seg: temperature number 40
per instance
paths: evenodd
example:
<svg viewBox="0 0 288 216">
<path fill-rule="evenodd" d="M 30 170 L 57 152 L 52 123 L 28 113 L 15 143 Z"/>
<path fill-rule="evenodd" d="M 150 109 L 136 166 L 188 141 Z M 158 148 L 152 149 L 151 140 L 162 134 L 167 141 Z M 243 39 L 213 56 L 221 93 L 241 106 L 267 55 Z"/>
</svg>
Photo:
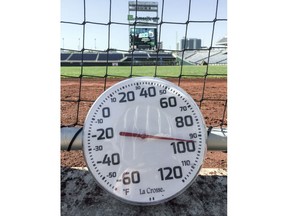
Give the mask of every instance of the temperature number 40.
<svg viewBox="0 0 288 216">
<path fill-rule="evenodd" d="M 97 163 L 107 164 L 109 167 L 112 163 L 112 165 L 116 165 L 120 164 L 120 157 L 119 153 L 115 153 L 110 156 L 107 155 L 109 154 L 105 154 L 103 160 L 101 161 L 97 161 Z"/>
<path fill-rule="evenodd" d="M 151 86 L 153 87 L 148 87 L 147 91 L 145 88 L 143 88 L 141 89 L 140 96 L 144 96 L 146 99 L 147 96 L 152 97 L 156 96 L 156 91 L 155 87 Z"/>
</svg>

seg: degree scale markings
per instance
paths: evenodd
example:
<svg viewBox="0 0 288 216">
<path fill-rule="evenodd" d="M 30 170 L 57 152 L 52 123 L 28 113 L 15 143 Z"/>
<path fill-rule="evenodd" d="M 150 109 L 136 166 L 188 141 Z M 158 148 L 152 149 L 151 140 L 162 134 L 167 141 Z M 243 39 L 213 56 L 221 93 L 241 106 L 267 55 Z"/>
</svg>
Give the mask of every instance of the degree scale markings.
<svg viewBox="0 0 288 216">
<path fill-rule="evenodd" d="M 107 128 L 111 128 L 114 129 L 114 137 L 117 136 L 136 138 L 140 138 L 140 140 L 145 139 L 149 142 L 154 139 L 158 140 L 157 139 L 165 141 L 166 139 L 170 145 L 172 141 L 178 142 L 182 142 L 199 143 L 195 147 L 195 152 L 191 155 L 194 155 L 190 165 L 188 169 L 183 166 L 183 176 L 181 173 L 181 179 L 179 179 L 180 183 L 185 183 L 185 185 L 190 182 L 194 178 L 193 174 L 197 173 L 200 154 L 203 150 L 202 149 L 202 133 L 203 131 L 199 125 L 200 124 L 199 117 L 194 108 L 195 104 L 193 105 L 182 92 L 176 89 L 169 85 L 166 85 L 156 80 L 156 82 L 150 81 L 139 81 L 122 85 L 118 85 L 117 88 L 112 89 L 103 97 L 102 97 L 101 101 L 98 101 L 98 105 L 92 110 L 90 121 L 89 134 L 86 133 L 86 135 L 89 140 L 89 147 L 87 150 L 89 155 L 85 156 L 87 162 L 87 156 L 89 156 L 89 160 L 92 164 L 93 167 L 90 166 L 90 170 L 94 170 L 95 174 L 99 176 L 99 177 L 94 176 L 98 182 L 98 183 L 103 182 L 101 187 L 105 189 L 108 187 L 117 192 L 121 198 L 125 199 L 125 195 L 121 197 L 121 191 L 123 194 L 122 188 L 125 188 L 123 184 L 124 179 L 128 176 L 123 177 L 123 169 L 125 174 L 125 168 L 119 169 L 115 168 L 117 172 L 117 177 L 113 178 L 108 178 L 108 172 L 107 170 L 111 171 L 111 166 L 109 168 L 107 164 L 107 159 L 104 164 L 105 159 L 103 159 L 103 155 L 110 154 L 107 156 L 111 157 L 111 154 L 114 153 L 114 155 L 122 150 L 113 150 L 111 145 L 114 142 L 112 137 L 111 140 L 98 141 L 99 136 L 99 132 L 94 132 L 99 128 L 106 129 L 105 132 L 107 132 Z M 144 100 L 149 101 L 149 96 L 148 99 L 144 99 L 144 97 L 139 97 L 141 96 L 140 90 L 137 92 L 137 85 L 141 89 L 145 88 L 146 90 L 150 86 L 155 86 L 157 90 L 157 96 L 158 100 L 162 97 L 170 97 L 174 96 L 178 102 L 182 101 L 180 105 L 188 107 L 186 111 L 180 114 L 190 113 L 191 117 L 193 117 L 194 127 L 193 131 L 189 131 L 189 135 L 194 134 L 196 134 L 198 138 L 196 140 L 192 139 L 185 139 L 183 135 L 177 136 L 171 134 L 166 133 L 162 133 L 165 136 L 161 136 L 156 135 L 161 133 L 153 133 L 145 132 L 145 127 L 141 134 L 130 130 L 126 130 L 125 128 L 116 130 L 115 125 L 110 125 L 106 123 L 108 119 L 103 119 L 103 121 L 100 125 L 99 121 L 97 124 L 97 118 L 101 118 L 101 112 L 105 107 L 109 107 L 111 112 L 114 116 L 116 111 L 118 111 L 117 106 L 125 105 L 125 107 L 138 103 L 138 100 Z M 174 172 L 174 176 L 179 177 L 180 175 L 178 167 L 181 167 L 176 164 L 170 164 L 170 169 Z M 95 145 L 103 145 L 105 149 L 106 147 L 112 149 L 108 152 L 106 149 L 101 152 L 95 152 Z M 128 96 L 127 92 L 132 91 L 134 90 L 135 97 L 132 102 L 127 100 Z M 150 195 L 150 202 L 157 202 L 161 201 L 162 197 L 153 196 L 152 200 Z M 122 92 L 125 93 L 126 103 L 121 104 L 119 100 L 125 94 L 118 94 Z M 167 95 L 159 96 L 159 89 L 167 90 Z M 158 169 L 158 171 L 161 170 L 161 175 L 165 176 L 165 169 L 166 167 L 162 165 L 162 167 Z M 158 106 L 160 111 L 166 112 L 168 110 L 161 109 L 158 102 Z M 137 176 L 134 171 L 134 181 L 138 180 Z M 112 102 L 111 98 L 115 98 L 118 99 Z M 116 114 L 120 116 L 123 115 L 121 112 Z M 131 188 L 129 191 L 125 193 L 132 193 L 132 192 Z M 174 130 L 179 129 L 174 126 Z M 184 158 L 179 156 L 179 158 L 185 159 L 186 155 Z M 128 177 L 132 179 L 132 174 Z M 120 155 L 122 161 L 122 152 Z M 140 171 L 141 177 L 142 181 L 142 173 Z M 174 178 L 173 182 L 178 179 Z M 178 125 L 182 127 L 182 123 Z M 168 109 L 173 110 L 172 107 Z M 100 137 L 104 137 L 101 134 Z M 194 138 L 191 135 L 190 138 Z M 140 161 L 136 163 L 142 163 Z M 134 89 L 136 85 L 136 90 Z M 123 141 L 125 139 L 122 139 L 122 143 Z M 157 173 L 157 168 L 155 172 Z M 163 196 L 165 194 L 160 194 Z M 134 200 L 129 200 L 132 202 Z M 137 141 L 132 141 L 135 142 L 137 143 Z M 176 154 L 175 157 L 178 157 Z M 133 193 L 136 193 L 135 190 Z M 119 188 L 119 184 L 121 184 L 120 186 Z M 115 192 L 114 195 L 119 196 L 115 194 Z M 180 108 L 176 107 L 177 109 Z M 175 114 L 174 117 L 175 119 Z M 163 169 L 163 174 L 162 172 Z M 149 174 L 150 175 L 153 173 Z M 145 202 L 147 205 L 146 201 Z M 140 96 L 139 95 L 140 92 Z M 130 173 L 131 174 L 131 170 Z"/>
</svg>

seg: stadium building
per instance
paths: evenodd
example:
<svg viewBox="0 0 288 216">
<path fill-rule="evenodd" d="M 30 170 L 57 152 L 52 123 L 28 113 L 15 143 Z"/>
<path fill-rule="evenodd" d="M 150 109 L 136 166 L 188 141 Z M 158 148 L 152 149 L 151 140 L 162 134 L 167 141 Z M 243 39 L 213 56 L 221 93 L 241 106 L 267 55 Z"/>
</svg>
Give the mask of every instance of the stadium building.
<svg viewBox="0 0 288 216">
<path fill-rule="evenodd" d="M 61 53 L 61 66 L 77 66 L 81 65 L 88 66 L 93 66 L 97 65 L 102 66 L 110 65 L 115 66 L 148 65 L 177 65 L 177 58 L 170 52 L 161 51 L 163 43 L 158 41 L 158 23 L 159 19 L 158 12 L 158 2 L 150 1 L 128 1 L 128 13 L 127 17 L 128 21 L 128 29 L 129 47 L 127 52 L 119 52 L 116 50 L 110 50 L 98 52 L 81 52 Z"/>
<path fill-rule="evenodd" d="M 158 2 L 150 1 L 128 1 L 128 11 L 127 15 L 128 25 L 127 39 L 129 40 L 129 45 L 126 52 L 113 49 L 109 49 L 104 51 L 89 50 L 65 52 L 61 53 L 61 66 L 127 66 L 136 65 L 140 66 L 151 65 L 159 65 L 159 66 L 184 64 L 195 65 L 200 65 L 204 63 L 215 64 L 227 64 L 227 49 L 204 49 L 201 45 L 201 39 L 196 38 L 184 39 L 181 40 L 181 51 L 175 51 L 173 54 L 171 51 L 163 50 L 163 42 L 159 40 L 158 33 L 159 20 L 158 7 Z M 217 46 L 227 47 L 227 37 L 225 37 L 217 42 Z"/>
<path fill-rule="evenodd" d="M 158 19 L 159 21 L 158 12 L 158 2 L 142 1 L 128 1 L 128 11 L 129 33 L 129 46 L 130 50 L 156 50 L 158 43 Z"/>
<path fill-rule="evenodd" d="M 182 40 L 181 38 L 181 48 L 182 50 L 187 49 L 193 50 L 194 49 L 201 49 L 201 39 L 196 38 L 188 39 L 183 38 Z"/>
</svg>

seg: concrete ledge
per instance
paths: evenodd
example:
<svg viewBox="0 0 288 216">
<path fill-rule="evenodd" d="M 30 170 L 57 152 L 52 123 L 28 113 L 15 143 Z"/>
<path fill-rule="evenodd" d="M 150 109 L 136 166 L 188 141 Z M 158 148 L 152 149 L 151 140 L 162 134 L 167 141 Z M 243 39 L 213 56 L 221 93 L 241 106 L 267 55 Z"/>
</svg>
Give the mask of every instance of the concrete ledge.
<svg viewBox="0 0 288 216">
<path fill-rule="evenodd" d="M 186 191 L 171 201 L 161 204 L 153 206 L 136 206 L 123 203 L 117 200 L 101 189 L 96 183 L 92 175 L 88 172 L 87 168 L 73 167 L 75 168 L 65 167 L 61 167 L 61 216 L 72 216 L 77 215 L 86 216 L 121 215 L 195 215 L 199 216 L 204 215 L 215 216 L 220 215 L 222 216 L 227 215 L 227 171 L 223 169 L 211 169 L 203 168 L 196 180 Z"/>
</svg>

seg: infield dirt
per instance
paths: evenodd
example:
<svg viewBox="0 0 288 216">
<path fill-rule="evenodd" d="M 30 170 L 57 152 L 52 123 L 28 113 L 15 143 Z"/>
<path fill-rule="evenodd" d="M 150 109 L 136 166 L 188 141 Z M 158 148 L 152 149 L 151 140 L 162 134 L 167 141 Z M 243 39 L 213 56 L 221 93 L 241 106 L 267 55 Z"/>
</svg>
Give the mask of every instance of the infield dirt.
<svg viewBox="0 0 288 216">
<path fill-rule="evenodd" d="M 114 78 L 105 79 L 103 78 L 61 78 L 61 126 L 83 126 L 87 112 L 93 103 L 103 91 L 103 90 L 124 79 Z M 227 92 L 227 78 L 211 78 L 204 80 L 204 78 L 191 79 L 185 78 L 180 80 L 180 87 L 190 94 L 197 103 L 201 110 L 207 127 L 218 127 L 222 125 L 227 128 L 227 110 L 226 106 Z M 86 165 L 84 160 L 82 151 L 77 151 L 61 151 L 61 167 L 85 167 Z M 208 151 L 204 163 L 203 167 L 210 168 L 227 168 L 227 153 L 219 151 Z M 178 79 L 166 79 L 172 82 L 178 85 Z"/>
</svg>

